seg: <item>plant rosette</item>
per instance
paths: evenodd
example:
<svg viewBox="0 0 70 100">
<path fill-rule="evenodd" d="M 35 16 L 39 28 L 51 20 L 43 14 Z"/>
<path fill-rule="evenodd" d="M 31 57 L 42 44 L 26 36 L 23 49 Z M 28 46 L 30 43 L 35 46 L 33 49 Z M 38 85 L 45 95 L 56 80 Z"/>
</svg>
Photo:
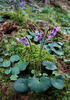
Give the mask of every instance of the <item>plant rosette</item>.
<svg viewBox="0 0 70 100">
<path fill-rule="evenodd" d="M 48 90 L 49 86 L 50 88 L 51 83 L 50 79 L 47 77 L 35 78 L 37 77 L 33 77 L 29 79 L 28 82 L 28 86 L 30 89 L 31 90 L 37 93 L 46 92 L 44 91 Z"/>
</svg>

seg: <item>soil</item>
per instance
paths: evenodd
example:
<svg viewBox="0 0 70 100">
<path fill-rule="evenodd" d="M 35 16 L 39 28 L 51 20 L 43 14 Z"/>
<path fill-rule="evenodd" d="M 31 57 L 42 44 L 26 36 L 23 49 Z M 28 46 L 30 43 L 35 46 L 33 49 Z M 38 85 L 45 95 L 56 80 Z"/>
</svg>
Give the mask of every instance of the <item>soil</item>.
<svg viewBox="0 0 70 100">
<path fill-rule="evenodd" d="M 18 28 L 16 24 L 11 20 L 7 20 L 4 22 L 0 23 L 0 43 L 2 40 L 2 38 L 7 36 L 10 35 L 15 34 L 13 33 L 17 32 Z"/>
</svg>

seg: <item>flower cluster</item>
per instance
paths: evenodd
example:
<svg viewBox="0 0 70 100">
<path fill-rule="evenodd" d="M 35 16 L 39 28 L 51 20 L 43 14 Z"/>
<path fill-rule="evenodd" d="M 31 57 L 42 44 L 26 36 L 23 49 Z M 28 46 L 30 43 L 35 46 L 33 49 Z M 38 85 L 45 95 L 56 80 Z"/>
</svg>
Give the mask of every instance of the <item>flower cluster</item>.
<svg viewBox="0 0 70 100">
<path fill-rule="evenodd" d="M 11 6 L 12 8 L 25 6 L 26 2 L 25 0 L 18 0 L 14 1 L 16 0 L 11 0 L 10 4 L 11 2 Z"/>
<path fill-rule="evenodd" d="M 48 37 L 49 38 L 53 38 L 59 30 L 60 28 L 61 27 L 58 27 L 54 28 Z"/>
<path fill-rule="evenodd" d="M 49 39 L 54 37 L 57 33 L 59 31 L 60 27 L 56 26 L 58 27 L 53 28 L 53 29 L 48 37 Z M 49 23 L 47 21 L 44 25 L 43 23 L 43 27 L 51 27 L 47 24 Z"/>
<path fill-rule="evenodd" d="M 44 25 L 43 23 L 43 27 L 49 27 L 48 23 L 47 21 Z"/>
<path fill-rule="evenodd" d="M 34 37 L 37 38 L 38 40 L 42 40 L 43 36 L 44 35 L 39 32 L 39 31 L 35 31 L 36 34 L 38 34 Z"/>
<path fill-rule="evenodd" d="M 27 46 L 28 44 L 29 46 L 29 42 L 28 42 L 26 37 L 21 38 L 23 39 L 17 38 L 15 39 L 19 42 L 25 43 L 23 44 Z"/>
<path fill-rule="evenodd" d="M 18 3 L 18 7 L 22 7 L 24 5 L 25 7 L 26 1 L 22 1 L 19 5 Z"/>
</svg>

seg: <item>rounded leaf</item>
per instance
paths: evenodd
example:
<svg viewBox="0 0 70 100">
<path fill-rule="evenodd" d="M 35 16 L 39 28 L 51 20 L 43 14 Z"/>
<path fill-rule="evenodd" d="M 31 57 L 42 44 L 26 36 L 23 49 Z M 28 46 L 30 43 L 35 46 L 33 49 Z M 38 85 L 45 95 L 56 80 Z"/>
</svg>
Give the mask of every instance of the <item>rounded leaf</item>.
<svg viewBox="0 0 70 100">
<path fill-rule="evenodd" d="M 21 71 L 27 70 L 26 69 L 29 63 L 28 62 L 20 61 L 19 62 L 14 65 L 14 66 L 19 68 L 20 72 Z"/>
<path fill-rule="evenodd" d="M 57 55 L 62 56 L 63 56 L 63 54 L 62 49 L 60 45 L 56 43 L 50 43 L 52 44 L 47 44 L 50 46 L 51 50 L 52 51 L 56 53 Z"/>
<path fill-rule="evenodd" d="M 60 76 L 55 76 L 55 77 L 51 79 L 51 83 L 53 86 L 54 87 L 58 89 L 63 89 L 64 85 L 64 80 L 63 76 L 59 75 Z"/>
<path fill-rule="evenodd" d="M 35 74 L 35 70 L 31 70 L 31 74 Z"/>
<path fill-rule="evenodd" d="M 11 68 L 9 68 L 5 70 L 5 74 L 10 74 L 11 72 Z"/>
<path fill-rule="evenodd" d="M 10 60 L 12 63 L 20 60 L 20 57 L 18 55 L 14 55 L 10 57 Z"/>
<path fill-rule="evenodd" d="M 11 75 L 10 78 L 10 80 L 14 80 L 13 81 L 17 80 L 18 76 L 16 75 Z"/>
<path fill-rule="evenodd" d="M 15 67 L 11 68 L 11 71 L 12 75 L 16 75 L 20 73 L 20 71 L 18 67 Z"/>
<path fill-rule="evenodd" d="M 14 89 L 18 92 L 26 92 L 28 89 L 27 80 L 22 78 L 19 78 L 14 84 Z"/>
<path fill-rule="evenodd" d="M 54 52 L 56 55 L 63 56 L 62 47 L 63 46 L 57 43 L 50 43 L 45 45 L 44 44 L 43 48 L 47 49 L 49 53 L 50 53 Z"/>
<path fill-rule="evenodd" d="M 9 67 L 11 64 L 11 62 L 7 60 L 3 62 L 3 67 Z"/>
<path fill-rule="evenodd" d="M 0 58 L 0 62 L 3 62 L 3 58 Z"/>
<path fill-rule="evenodd" d="M 62 75 L 56 71 L 53 71 L 52 75 L 53 74 L 56 76 Z"/>
<path fill-rule="evenodd" d="M 44 91 L 48 90 L 48 89 L 50 86 L 50 79 L 47 77 L 41 77 L 40 79 L 35 77 L 31 78 L 28 80 L 28 87 L 33 91 L 37 93 L 44 92 Z"/>
<path fill-rule="evenodd" d="M 69 64 L 70 64 L 70 59 L 66 59 L 65 58 L 64 63 Z"/>
<path fill-rule="evenodd" d="M 37 34 L 33 32 L 29 32 L 30 35 L 34 37 L 37 35 Z"/>
<path fill-rule="evenodd" d="M 8 39 L 7 41 L 5 38 L 4 43 L 8 43 Z"/>
<path fill-rule="evenodd" d="M 43 73 L 43 76 L 47 77 L 48 75 L 49 74 Z"/>
<path fill-rule="evenodd" d="M 31 35 L 27 35 L 28 40 L 29 39 L 32 39 L 32 36 Z"/>
<path fill-rule="evenodd" d="M 32 39 L 35 41 L 33 42 L 38 42 L 40 40 L 37 38 Z"/>
<path fill-rule="evenodd" d="M 49 70 L 53 70 L 57 69 L 56 64 L 55 62 L 45 61 L 43 61 L 42 65 L 46 67 L 45 68 Z"/>
<path fill-rule="evenodd" d="M 0 64 L 0 67 L 3 67 L 3 64 Z"/>
</svg>

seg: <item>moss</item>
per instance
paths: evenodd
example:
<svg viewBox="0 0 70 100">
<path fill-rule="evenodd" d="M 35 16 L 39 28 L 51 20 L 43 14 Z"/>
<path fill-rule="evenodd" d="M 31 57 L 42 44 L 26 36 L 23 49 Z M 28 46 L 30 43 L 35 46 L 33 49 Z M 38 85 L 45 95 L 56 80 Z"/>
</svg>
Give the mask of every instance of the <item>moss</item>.
<svg viewBox="0 0 70 100">
<path fill-rule="evenodd" d="M 64 53 L 66 59 L 70 59 L 70 41 L 66 42 L 65 41 L 63 49 Z"/>
<path fill-rule="evenodd" d="M 30 65 L 32 69 L 34 66 L 34 60 L 38 66 L 39 64 L 39 57 L 40 47 L 39 46 L 32 43 L 31 45 L 32 49 L 32 50 L 31 52 L 30 46 L 25 46 L 24 44 L 20 43 L 15 46 L 8 44 L 6 46 L 7 52 L 11 53 L 10 54 L 10 56 L 14 54 L 16 54 L 20 56 L 21 60 L 22 60 L 30 62 Z M 44 60 L 48 60 L 53 62 L 57 62 L 56 61 L 55 57 L 50 54 L 45 50 L 43 48 L 41 55 L 42 62 Z"/>
<path fill-rule="evenodd" d="M 16 12 L 18 11 L 15 12 L 13 11 L 8 12 L 10 11 L 0 11 L 0 15 L 2 15 L 6 18 L 8 18 L 14 21 L 15 21 L 15 23 L 19 25 L 24 26 L 25 21 L 28 19 L 29 19 L 29 18 L 28 14 L 23 14 L 23 12 L 21 11 Z"/>
<path fill-rule="evenodd" d="M 60 41 L 61 43 L 63 41 L 62 32 L 62 30 L 60 30 L 56 35 L 54 38 L 52 38 L 53 41 L 58 42 Z"/>
</svg>

